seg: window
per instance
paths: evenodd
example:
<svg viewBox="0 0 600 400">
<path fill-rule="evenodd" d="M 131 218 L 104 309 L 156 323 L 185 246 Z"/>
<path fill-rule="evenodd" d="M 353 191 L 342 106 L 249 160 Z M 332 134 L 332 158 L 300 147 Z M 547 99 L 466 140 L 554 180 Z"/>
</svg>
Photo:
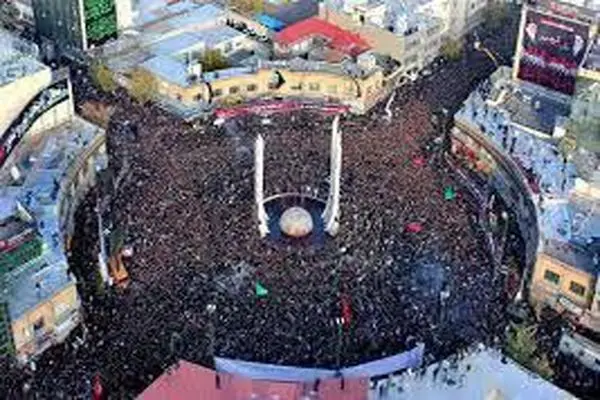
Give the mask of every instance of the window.
<svg viewBox="0 0 600 400">
<path fill-rule="evenodd" d="M 309 90 L 312 91 L 318 91 L 320 90 L 320 86 L 319 83 L 310 83 L 309 86 Z"/>
<path fill-rule="evenodd" d="M 44 325 L 44 321 L 43 317 L 40 317 L 33 325 L 34 332 L 36 333 L 43 329 Z"/>
<path fill-rule="evenodd" d="M 251 84 L 247 85 L 247 88 L 246 88 L 248 92 L 252 92 L 257 90 L 257 85 L 255 84 Z"/>
<path fill-rule="evenodd" d="M 573 293 L 577 294 L 579 296 L 584 296 L 585 292 L 585 287 L 576 282 L 572 281 L 570 283 L 569 290 Z"/>
<path fill-rule="evenodd" d="M 554 284 L 558 284 L 560 280 L 560 275 L 550 270 L 546 270 L 544 274 L 544 279 Z"/>
<path fill-rule="evenodd" d="M 202 94 L 200 93 L 198 94 L 194 97 L 195 102 L 196 101 L 201 101 L 202 99 Z"/>
<path fill-rule="evenodd" d="M 226 43 L 224 46 L 224 52 L 226 53 L 232 50 L 232 44 L 230 43 Z"/>
<path fill-rule="evenodd" d="M 302 90 L 302 84 L 298 84 L 296 85 L 292 85 L 291 88 L 293 90 Z"/>
<path fill-rule="evenodd" d="M 216 97 L 221 96 L 223 94 L 222 89 L 214 89 L 213 92 L 213 96 Z"/>
<path fill-rule="evenodd" d="M 229 94 L 237 94 L 239 91 L 239 87 L 235 86 L 233 86 L 229 88 Z"/>
</svg>

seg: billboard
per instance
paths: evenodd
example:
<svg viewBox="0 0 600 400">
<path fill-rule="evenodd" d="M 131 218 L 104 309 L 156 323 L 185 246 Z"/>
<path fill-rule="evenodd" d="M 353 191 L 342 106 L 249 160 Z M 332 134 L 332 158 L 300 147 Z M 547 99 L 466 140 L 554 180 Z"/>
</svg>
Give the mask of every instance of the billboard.
<svg viewBox="0 0 600 400">
<path fill-rule="evenodd" d="M 574 92 L 578 66 L 582 63 L 587 49 L 589 37 L 589 25 L 565 19 L 555 16 L 551 16 L 532 10 L 527 10 L 522 34 L 521 53 L 518 62 L 518 78 L 527 81 L 570 95 Z"/>
<path fill-rule="evenodd" d="M 103 43 L 108 39 L 116 37 L 117 31 L 117 22 L 115 2 L 114 0 L 85 0 L 83 1 L 88 46 L 93 45 L 99 45 Z"/>
</svg>

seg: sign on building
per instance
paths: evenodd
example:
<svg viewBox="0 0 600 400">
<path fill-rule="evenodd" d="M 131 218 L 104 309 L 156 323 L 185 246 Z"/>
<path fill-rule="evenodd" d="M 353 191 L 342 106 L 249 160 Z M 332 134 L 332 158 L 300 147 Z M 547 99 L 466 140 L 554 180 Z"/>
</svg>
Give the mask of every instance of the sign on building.
<svg viewBox="0 0 600 400">
<path fill-rule="evenodd" d="M 577 71 L 583 60 L 588 46 L 590 31 L 590 25 L 581 22 L 543 13 L 536 10 L 528 9 L 522 29 L 518 64 L 517 78 L 527 81 L 570 95 L 574 94 Z"/>
</svg>

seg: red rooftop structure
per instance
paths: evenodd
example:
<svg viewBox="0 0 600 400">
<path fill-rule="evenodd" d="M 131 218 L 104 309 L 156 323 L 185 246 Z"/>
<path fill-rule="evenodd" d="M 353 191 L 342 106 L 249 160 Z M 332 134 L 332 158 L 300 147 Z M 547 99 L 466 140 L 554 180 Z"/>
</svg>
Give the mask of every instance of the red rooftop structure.
<svg viewBox="0 0 600 400">
<path fill-rule="evenodd" d="M 186 361 L 180 361 L 169 369 L 149 386 L 138 398 L 138 400 L 241 400 L 249 399 L 264 400 L 281 400 L 363 400 L 367 399 L 368 387 L 368 379 L 354 379 L 342 381 L 338 379 L 322 380 L 316 388 L 313 382 L 282 382 L 258 380 L 254 380 L 217 372 Z"/>
<path fill-rule="evenodd" d="M 322 39 L 326 41 L 328 47 L 348 55 L 356 56 L 370 49 L 370 47 L 367 42 L 358 35 L 343 29 L 335 25 L 316 17 L 312 17 L 292 25 L 277 33 L 274 39 L 276 48 L 281 52 L 296 52 L 308 50 L 315 39 Z"/>
</svg>

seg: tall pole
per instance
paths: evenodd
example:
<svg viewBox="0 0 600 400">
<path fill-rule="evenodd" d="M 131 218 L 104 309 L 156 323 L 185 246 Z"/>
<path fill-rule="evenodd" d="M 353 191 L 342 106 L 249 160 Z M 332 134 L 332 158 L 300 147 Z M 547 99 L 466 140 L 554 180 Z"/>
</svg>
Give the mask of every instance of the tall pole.
<svg viewBox="0 0 600 400">
<path fill-rule="evenodd" d="M 96 209 L 98 226 L 99 241 L 100 251 L 98 255 L 99 271 L 101 277 L 104 284 L 112 285 L 108 271 L 108 255 L 106 249 L 106 245 L 105 234 L 103 224 L 103 220 L 102 216 L 103 210 L 103 205 L 98 196 Z"/>
<path fill-rule="evenodd" d="M 268 224 L 267 226 L 268 217 L 264 205 L 264 140 L 260 134 L 256 137 L 255 148 L 255 198 L 257 210 L 258 227 L 261 237 L 265 236 L 269 233 Z"/>
<path fill-rule="evenodd" d="M 208 315 L 208 330 L 207 332 L 209 341 L 208 346 L 208 353 L 211 360 L 209 361 L 214 365 L 214 361 L 215 351 L 214 347 L 215 339 L 215 322 L 214 320 L 215 316 L 215 312 L 217 308 L 215 304 L 209 303 L 206 307 L 206 311 Z"/>
<path fill-rule="evenodd" d="M 340 191 L 341 172 L 342 162 L 342 150 L 341 133 L 339 129 L 339 115 L 336 115 L 332 125 L 332 134 L 330 158 L 330 189 L 327 203 L 322 216 L 325 226 L 325 231 L 334 236 L 337 232 L 338 226 Z"/>
</svg>

